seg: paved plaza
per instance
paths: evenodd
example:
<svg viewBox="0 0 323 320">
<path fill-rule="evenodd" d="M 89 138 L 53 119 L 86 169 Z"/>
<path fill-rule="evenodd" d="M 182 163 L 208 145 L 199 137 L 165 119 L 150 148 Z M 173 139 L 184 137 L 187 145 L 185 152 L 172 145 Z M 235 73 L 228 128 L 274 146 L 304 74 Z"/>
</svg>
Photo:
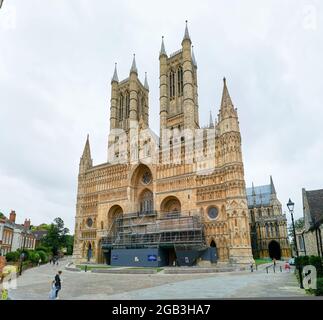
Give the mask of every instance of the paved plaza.
<svg viewBox="0 0 323 320">
<path fill-rule="evenodd" d="M 63 268 L 67 261 L 63 261 L 59 267 L 48 264 L 25 271 L 17 281 L 17 288 L 9 291 L 10 298 L 14 300 L 19 299 L 42 300 L 48 299 L 50 288 L 50 284 L 58 270 L 63 270 L 62 279 L 62 290 L 60 294 L 60 299 L 84 299 L 88 300 L 105 299 L 195 299 L 205 298 L 209 299 L 216 298 L 269 298 L 274 297 L 281 298 L 306 297 L 305 291 L 299 288 L 294 274 L 286 272 L 266 273 L 265 268 L 261 267 L 253 273 L 249 271 L 206 274 L 165 274 L 161 273 L 153 274 L 111 274 L 67 271 Z"/>
</svg>

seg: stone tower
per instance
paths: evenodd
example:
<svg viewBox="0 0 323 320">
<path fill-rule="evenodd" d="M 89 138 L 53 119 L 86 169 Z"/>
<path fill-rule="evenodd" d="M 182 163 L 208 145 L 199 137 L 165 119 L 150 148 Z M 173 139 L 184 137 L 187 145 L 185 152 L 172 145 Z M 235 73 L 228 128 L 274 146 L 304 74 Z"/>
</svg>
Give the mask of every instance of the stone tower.
<svg viewBox="0 0 323 320">
<path fill-rule="evenodd" d="M 248 263 L 253 261 L 251 246 L 249 225 L 248 206 L 246 197 L 243 162 L 242 160 L 241 141 L 237 111 L 232 102 L 227 86 L 225 77 L 223 80 L 223 90 L 220 110 L 218 116 L 218 120 L 217 129 L 219 136 L 217 140 L 218 148 L 221 152 L 217 154 L 221 159 L 221 164 L 225 169 L 225 180 L 230 187 L 226 190 L 226 209 L 229 228 L 229 239 L 230 243 L 229 260 L 232 263 Z"/>
<path fill-rule="evenodd" d="M 168 56 L 165 49 L 164 40 L 163 38 L 159 55 L 160 67 L 160 136 L 161 138 L 163 129 L 177 129 L 181 130 L 186 129 L 194 129 L 199 128 L 198 110 L 197 77 L 197 67 L 188 30 L 187 24 L 186 24 L 184 36 L 181 49 L 173 53 Z"/>
<path fill-rule="evenodd" d="M 129 77 L 119 82 L 117 71 L 117 66 L 115 63 L 115 68 L 111 83 L 111 94 L 110 117 L 110 129 L 108 141 L 108 159 L 114 159 L 120 157 L 119 151 L 114 149 L 113 145 L 116 144 L 117 140 L 121 138 L 128 139 L 132 129 L 136 131 L 139 123 L 148 128 L 149 123 L 149 88 L 146 73 L 144 84 L 139 80 L 138 71 L 136 64 L 136 60 L 134 55 L 129 74 Z"/>
</svg>

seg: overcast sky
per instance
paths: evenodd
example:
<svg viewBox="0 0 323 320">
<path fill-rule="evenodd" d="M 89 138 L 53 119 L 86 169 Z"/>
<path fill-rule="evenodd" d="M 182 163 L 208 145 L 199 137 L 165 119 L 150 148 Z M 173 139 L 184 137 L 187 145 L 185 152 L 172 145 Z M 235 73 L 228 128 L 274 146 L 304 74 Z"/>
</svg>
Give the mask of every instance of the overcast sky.
<svg viewBox="0 0 323 320">
<path fill-rule="evenodd" d="M 133 53 L 136 53 L 139 76 L 142 81 L 147 71 L 150 89 L 150 125 L 155 132 L 159 133 L 159 62 L 158 57 L 162 35 L 164 35 L 167 54 L 180 49 L 187 18 L 198 67 L 200 123 L 207 124 L 210 109 L 215 117 L 218 112 L 222 90 L 222 77 L 226 76 L 230 94 L 239 115 L 246 182 L 247 186 L 267 184 L 272 174 L 284 212 L 289 196 L 295 201 L 296 218 L 302 215 L 301 188 L 312 189 L 323 188 L 323 88 L 322 83 L 323 67 L 322 58 L 323 54 L 322 5 L 319 0 L 261 1 L 167 1 L 43 0 L 4 0 L 0 16 L 0 210 L 6 214 L 12 209 L 16 210 L 18 223 L 22 223 L 25 218 L 30 218 L 33 224 L 48 223 L 58 216 L 62 217 L 70 229 L 74 228 L 78 167 L 87 133 L 89 133 L 94 165 L 106 162 L 109 125 L 110 83 L 116 61 L 120 80 L 128 77 Z"/>
</svg>

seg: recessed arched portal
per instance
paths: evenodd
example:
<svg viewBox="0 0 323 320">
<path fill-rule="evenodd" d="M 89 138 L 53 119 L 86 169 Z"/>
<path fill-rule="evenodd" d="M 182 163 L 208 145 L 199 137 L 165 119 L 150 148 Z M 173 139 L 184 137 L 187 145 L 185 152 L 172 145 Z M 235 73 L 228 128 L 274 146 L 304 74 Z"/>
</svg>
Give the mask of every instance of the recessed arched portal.
<svg viewBox="0 0 323 320">
<path fill-rule="evenodd" d="M 107 228 L 109 233 L 113 234 L 116 230 L 116 218 L 117 218 L 123 215 L 123 209 L 118 205 L 113 205 L 110 209 L 108 213 L 108 223 Z"/>
<path fill-rule="evenodd" d="M 168 196 L 161 202 L 160 211 L 166 213 L 180 213 L 181 211 L 181 204 L 178 198 L 174 196 Z"/>
<path fill-rule="evenodd" d="M 282 259 L 281 258 L 281 250 L 280 245 L 277 241 L 273 240 L 269 243 L 268 248 L 270 258 L 278 260 Z"/>
<path fill-rule="evenodd" d="M 92 247 L 91 243 L 88 244 L 87 253 L 87 261 L 89 262 L 92 257 Z"/>
<path fill-rule="evenodd" d="M 210 246 L 209 251 L 210 249 L 210 259 L 211 263 L 216 263 L 218 258 L 217 253 L 217 249 L 216 242 L 212 239 L 211 243 L 210 241 Z"/>
</svg>

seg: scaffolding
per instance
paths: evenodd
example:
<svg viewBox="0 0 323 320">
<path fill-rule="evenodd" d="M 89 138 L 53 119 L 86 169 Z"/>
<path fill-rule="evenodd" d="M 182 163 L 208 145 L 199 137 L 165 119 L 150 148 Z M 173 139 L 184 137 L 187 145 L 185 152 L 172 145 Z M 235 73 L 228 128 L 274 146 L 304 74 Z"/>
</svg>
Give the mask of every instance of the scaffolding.
<svg viewBox="0 0 323 320">
<path fill-rule="evenodd" d="M 203 226 L 200 215 L 189 212 L 158 213 L 157 211 L 150 211 L 148 212 L 138 212 L 125 214 L 115 218 L 107 233 L 107 236 L 102 238 L 102 248 L 105 249 L 127 248 L 168 247 L 174 246 L 179 247 L 186 247 L 205 248 L 205 240 Z"/>
</svg>

